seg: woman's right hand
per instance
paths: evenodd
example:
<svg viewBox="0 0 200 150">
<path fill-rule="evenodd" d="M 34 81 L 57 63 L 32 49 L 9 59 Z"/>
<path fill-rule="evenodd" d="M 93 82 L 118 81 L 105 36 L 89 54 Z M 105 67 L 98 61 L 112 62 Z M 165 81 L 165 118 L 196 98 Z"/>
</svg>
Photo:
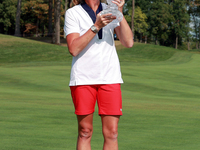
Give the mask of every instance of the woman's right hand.
<svg viewBox="0 0 200 150">
<path fill-rule="evenodd" d="M 83 50 L 94 37 L 97 34 L 90 30 L 89 30 L 83 35 L 81 37 L 79 33 L 72 33 L 67 35 L 66 38 L 69 51 L 71 55 L 75 57 L 76 56 Z M 115 19 L 117 18 L 111 14 L 112 13 L 100 15 L 100 13 L 97 14 L 97 15 L 95 24 L 94 24 L 97 29 L 98 30 L 99 30 L 111 22 Z"/>
<path fill-rule="evenodd" d="M 94 24 L 98 30 L 99 30 L 104 27 L 111 22 L 116 19 L 116 16 L 112 16 L 112 14 L 110 13 L 101 15 L 99 12 L 97 15 L 95 24 Z"/>
</svg>

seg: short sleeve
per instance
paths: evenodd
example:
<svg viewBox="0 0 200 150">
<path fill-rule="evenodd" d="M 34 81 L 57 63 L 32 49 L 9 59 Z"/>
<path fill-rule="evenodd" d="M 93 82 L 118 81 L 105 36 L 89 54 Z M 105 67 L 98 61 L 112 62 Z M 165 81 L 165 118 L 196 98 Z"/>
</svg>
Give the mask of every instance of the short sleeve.
<svg viewBox="0 0 200 150">
<path fill-rule="evenodd" d="M 64 27 L 64 31 L 66 35 L 66 36 L 71 33 L 80 33 L 80 29 L 78 21 L 76 15 L 76 13 L 74 13 L 73 14 L 72 9 L 68 9 L 65 14 L 65 20 Z"/>
</svg>

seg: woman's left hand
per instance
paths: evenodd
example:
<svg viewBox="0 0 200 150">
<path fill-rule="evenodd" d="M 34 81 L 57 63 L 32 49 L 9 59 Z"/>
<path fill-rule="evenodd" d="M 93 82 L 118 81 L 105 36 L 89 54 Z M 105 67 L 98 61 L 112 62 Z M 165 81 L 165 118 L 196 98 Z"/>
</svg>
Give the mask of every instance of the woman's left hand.
<svg viewBox="0 0 200 150">
<path fill-rule="evenodd" d="M 122 12 L 123 11 L 123 7 L 125 3 L 125 0 L 113 0 L 112 2 L 118 6 L 118 10 Z"/>
</svg>

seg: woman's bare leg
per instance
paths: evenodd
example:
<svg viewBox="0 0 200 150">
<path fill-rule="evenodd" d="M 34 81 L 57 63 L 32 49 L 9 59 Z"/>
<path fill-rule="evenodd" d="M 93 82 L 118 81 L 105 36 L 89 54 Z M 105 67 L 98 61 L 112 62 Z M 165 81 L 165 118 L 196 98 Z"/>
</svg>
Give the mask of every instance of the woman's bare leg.
<svg viewBox="0 0 200 150">
<path fill-rule="evenodd" d="M 109 116 L 103 115 L 101 116 L 102 122 L 102 128 L 104 139 L 104 143 L 103 150 L 118 150 L 118 139 L 117 141 L 118 133 L 118 124 L 120 116 Z"/>
<path fill-rule="evenodd" d="M 77 150 L 91 150 L 91 140 L 93 129 L 93 114 L 89 114 L 91 115 L 77 115 L 78 125 L 78 133 L 77 146 Z"/>
</svg>

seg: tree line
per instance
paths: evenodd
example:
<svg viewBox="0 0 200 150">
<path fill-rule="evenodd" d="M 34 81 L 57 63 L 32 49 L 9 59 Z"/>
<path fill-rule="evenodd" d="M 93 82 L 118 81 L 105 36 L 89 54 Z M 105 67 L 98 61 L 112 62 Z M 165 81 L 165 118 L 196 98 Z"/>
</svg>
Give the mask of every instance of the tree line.
<svg viewBox="0 0 200 150">
<path fill-rule="evenodd" d="M 127 8 L 125 14 L 125 16 L 131 26 L 132 18 L 134 10 L 134 27 L 135 39 L 140 39 L 137 41 L 148 43 L 146 42 L 151 42 L 157 44 L 182 49 L 200 49 L 200 0 L 131 0 L 127 2 Z"/>
<path fill-rule="evenodd" d="M 45 36 L 52 37 L 52 43 L 59 44 L 60 44 L 60 37 L 63 33 L 64 19 L 64 14 L 68 6 L 68 0 L 0 0 L 0 33 L 18 36 L 22 36 L 24 37 L 28 36 L 43 37 Z"/>
<path fill-rule="evenodd" d="M 124 15 L 128 22 L 131 28 L 134 35 L 134 39 L 139 42 L 152 43 L 182 49 L 200 49 L 200 0 L 126 0 L 126 3 L 124 7 Z M 0 33 L 13 35 L 18 36 L 29 36 L 42 37 L 47 36 L 52 37 L 52 43 L 60 44 L 60 37 L 64 35 L 63 27 L 64 25 L 64 18 L 65 12 L 68 8 L 73 6 L 71 0 L 0 0 Z"/>
</svg>

